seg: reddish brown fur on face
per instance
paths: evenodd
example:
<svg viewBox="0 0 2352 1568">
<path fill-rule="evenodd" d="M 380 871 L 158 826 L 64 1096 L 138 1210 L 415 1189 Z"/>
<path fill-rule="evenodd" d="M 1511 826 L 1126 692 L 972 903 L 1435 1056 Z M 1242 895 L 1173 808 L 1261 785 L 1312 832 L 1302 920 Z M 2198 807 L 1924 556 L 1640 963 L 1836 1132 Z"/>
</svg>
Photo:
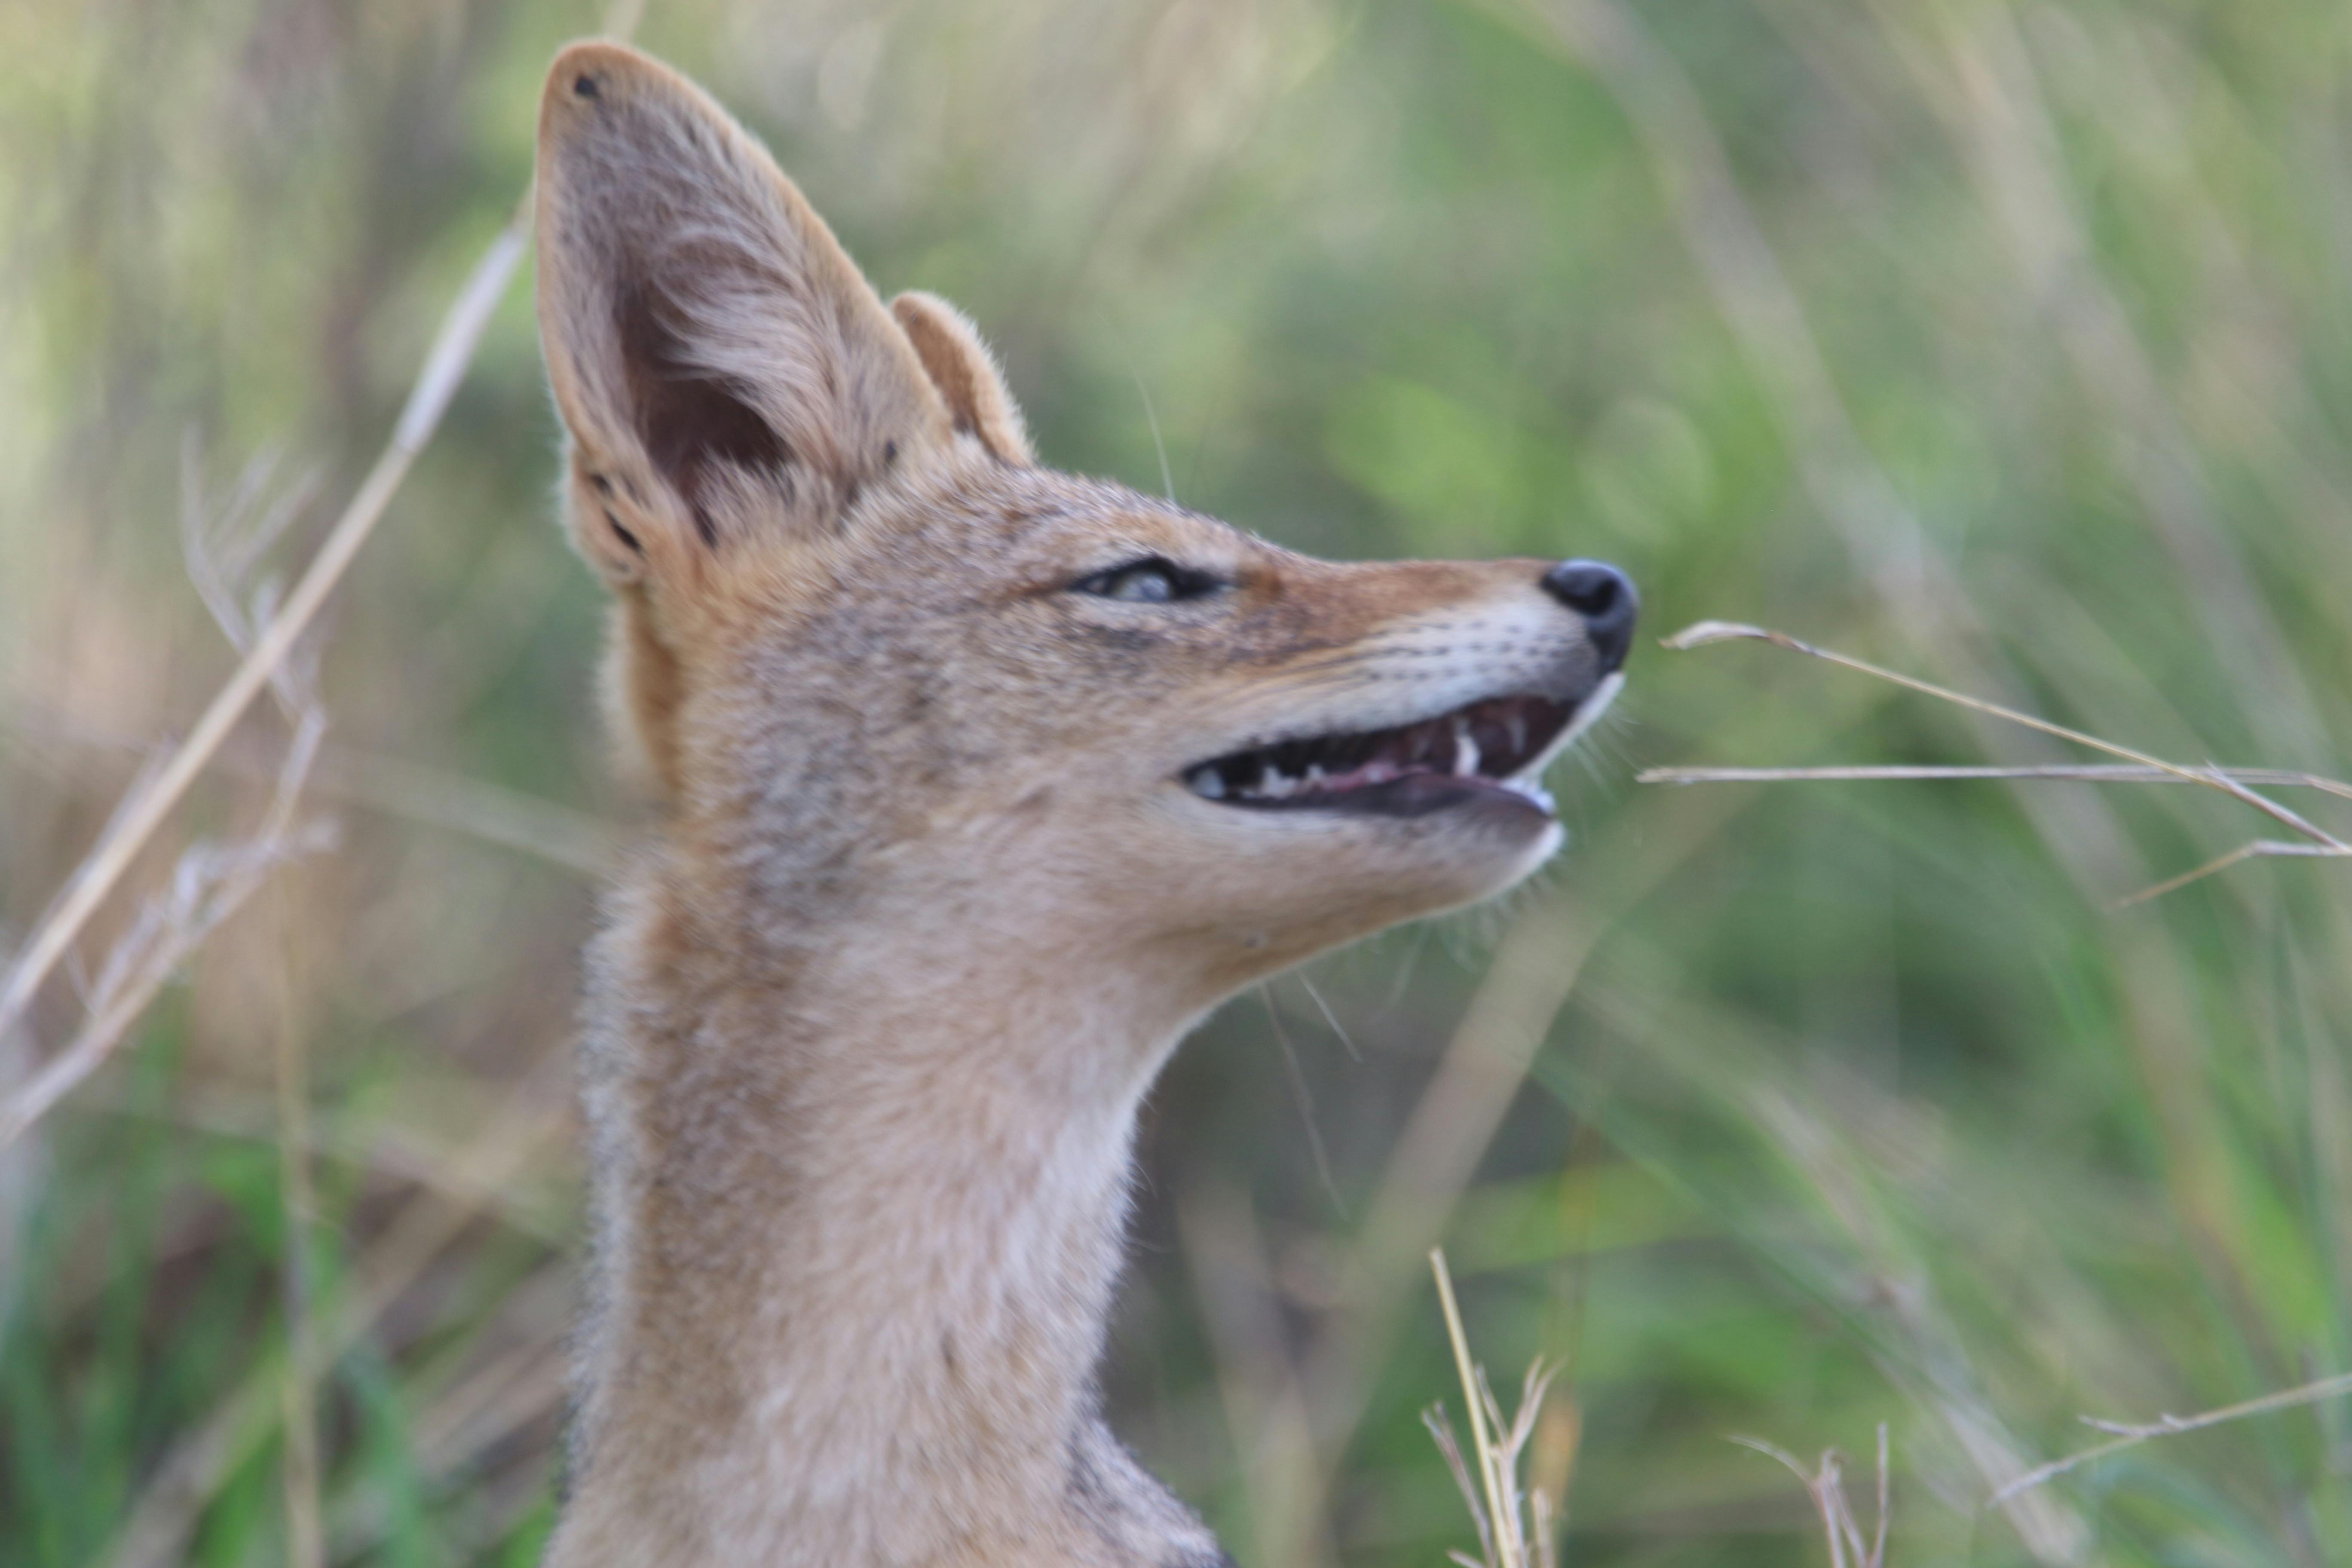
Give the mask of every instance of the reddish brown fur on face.
<svg viewBox="0 0 2352 1568">
<path fill-rule="evenodd" d="M 1217 1560 L 1199 1522 L 1129 1460 L 1095 1414 L 1092 1381 L 1115 1280 L 1135 1107 L 1183 1031 L 1234 989 L 1333 944 L 1507 887 L 1559 842 L 1548 815 L 1508 799 L 1408 816 L 1250 810 L 1206 798 L 1184 782 L 1194 763 L 1277 741 L 1410 725 L 1504 692 L 1579 702 L 1603 674 L 1581 625 L 1540 588 L 1543 563 L 1344 564 L 1309 560 L 1171 504 L 1034 465 L 1018 411 L 973 329 L 944 301 L 904 294 L 887 310 L 767 154 L 688 82 L 618 45 L 580 44 L 559 56 L 542 100 L 539 184 L 541 335 L 570 438 L 570 522 L 582 551 L 616 589 L 613 707 L 661 790 L 660 823 L 615 892 L 592 957 L 582 1058 L 598 1247 L 580 1352 L 576 1480 L 550 1563 L 1195 1564 Z M 1101 583 L 1164 562 L 1166 594 L 1121 600 Z"/>
</svg>

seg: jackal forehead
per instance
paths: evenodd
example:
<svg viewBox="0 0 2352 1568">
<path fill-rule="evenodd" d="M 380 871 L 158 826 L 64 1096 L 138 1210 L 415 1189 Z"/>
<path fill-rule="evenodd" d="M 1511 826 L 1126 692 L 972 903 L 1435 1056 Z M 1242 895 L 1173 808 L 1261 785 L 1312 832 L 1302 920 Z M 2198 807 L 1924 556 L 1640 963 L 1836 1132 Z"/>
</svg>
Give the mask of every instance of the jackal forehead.
<svg viewBox="0 0 2352 1568">
<path fill-rule="evenodd" d="M 849 588 L 894 595 L 913 605 L 929 599 L 966 603 L 1059 590 L 1097 571 L 1154 557 L 1228 581 L 1267 569 L 1284 553 L 1228 523 L 1104 482 L 1028 469 L 971 475 L 950 470 L 938 483 L 877 500 L 872 510 L 854 515 L 824 551 L 829 572 L 800 574 L 802 580 L 781 586 L 812 596 Z"/>
<path fill-rule="evenodd" d="M 1199 554 L 1202 565 L 1230 565 L 1271 548 L 1228 522 L 1110 482 L 1079 479 L 1033 468 L 1012 477 L 998 542 L 976 540 L 983 549 L 997 542 L 1005 549 L 1079 564 L 1105 546 L 1171 550 Z"/>
</svg>

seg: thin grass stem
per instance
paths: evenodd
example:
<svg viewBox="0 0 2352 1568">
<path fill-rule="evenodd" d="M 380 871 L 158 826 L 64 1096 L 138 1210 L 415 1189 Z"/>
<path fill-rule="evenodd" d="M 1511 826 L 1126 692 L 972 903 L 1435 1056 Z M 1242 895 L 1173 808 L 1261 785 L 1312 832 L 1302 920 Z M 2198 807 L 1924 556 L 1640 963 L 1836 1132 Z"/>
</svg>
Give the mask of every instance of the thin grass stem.
<svg viewBox="0 0 2352 1568">
<path fill-rule="evenodd" d="M 2297 844 L 2273 840 L 2253 840 L 2190 870 L 2111 901 L 2106 907 L 2113 912 L 2149 901 L 2247 860 L 2273 858 L 2352 858 L 2352 849 L 2341 849 L 2321 845 Z"/>
<path fill-rule="evenodd" d="M 2153 1423 L 2135 1426 L 2082 1417 L 2084 1423 L 2097 1429 L 2119 1434 L 2116 1438 L 2034 1468 L 2002 1486 L 1987 1501 L 1992 1508 L 2057 1477 L 2154 1438 L 2199 1430 L 2261 1415 L 2315 1404 L 2352 1394 L 2352 1374 L 2347 1373 L 2187 1417 L 2165 1415 Z"/>
<path fill-rule="evenodd" d="M 2134 764 L 1948 765 L 1906 764 L 1851 764 L 1801 767 L 1657 767 L 1640 771 L 1637 783 L 1678 785 L 1745 783 L 2027 780 L 2097 783 L 2203 784 L 2204 780 L 2183 778 L 2176 772 Z M 2269 787 L 2308 788 L 2352 800 L 2352 784 L 2316 774 L 2290 770 L 2233 767 L 2210 770 L 2238 783 Z"/>
<path fill-rule="evenodd" d="M 1480 1398 L 1480 1383 L 1475 1372 L 1443 1247 L 1433 1248 L 1429 1256 L 1469 1415 L 1476 1461 L 1490 1520 L 1499 1526 L 1503 1516 L 1493 1467 L 1493 1450 L 1486 1426 L 1486 1413 Z"/>
<path fill-rule="evenodd" d="M 1696 623 L 1661 641 L 1663 647 L 1680 652 L 1727 641 L 1755 640 L 1830 662 L 1948 702 L 2113 755 L 2187 782 L 2216 789 L 2263 812 L 2301 836 L 2336 850 L 2352 854 L 2352 847 L 2298 815 L 2231 778 L 2217 766 L 2189 767 L 2033 715 L 1806 642 L 1781 632 L 1739 623 L 1709 620 Z"/>
<path fill-rule="evenodd" d="M 250 705 L 283 665 L 383 516 L 417 455 L 436 428 L 525 248 L 528 200 L 483 255 L 441 323 L 390 441 L 301 577 L 173 756 L 119 816 L 116 826 L 79 867 L 58 900 L 31 935 L 0 988 L 0 1033 L 20 1019 L 36 993 Z"/>
</svg>

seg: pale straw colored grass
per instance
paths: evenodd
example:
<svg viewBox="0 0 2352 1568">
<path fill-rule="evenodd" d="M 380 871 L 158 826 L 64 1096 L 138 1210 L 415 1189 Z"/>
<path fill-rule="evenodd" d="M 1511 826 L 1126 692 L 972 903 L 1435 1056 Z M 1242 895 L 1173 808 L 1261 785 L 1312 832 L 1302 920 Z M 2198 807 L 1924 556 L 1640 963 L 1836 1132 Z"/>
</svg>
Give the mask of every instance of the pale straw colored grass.
<svg viewBox="0 0 2352 1568">
<path fill-rule="evenodd" d="M 1524 1376 L 1517 1408 L 1507 1420 L 1482 1366 L 1473 1363 L 1443 1247 L 1428 1254 L 1466 1405 L 1473 1443 L 1472 1454 L 1465 1458 L 1441 1402 L 1432 1405 L 1422 1416 L 1460 1489 L 1478 1535 L 1482 1553 L 1475 1558 L 1455 1549 L 1447 1554 L 1461 1568 L 1557 1568 L 1558 1535 L 1564 1522 L 1556 1483 L 1521 1486 L 1522 1459 L 1538 1430 L 1547 1394 L 1559 1368 L 1535 1360 Z"/>
<path fill-rule="evenodd" d="M 1810 1472 L 1791 1453 L 1761 1438 L 1733 1436 L 1731 1441 L 1778 1460 L 1804 1484 L 1824 1525 L 1830 1568 L 1886 1568 L 1887 1534 L 1891 1512 L 1888 1426 L 1883 1422 L 1876 1427 L 1876 1502 L 1874 1528 L 1866 1536 L 1843 1487 L 1844 1458 L 1834 1448 L 1823 1452 L 1816 1468 Z"/>
<path fill-rule="evenodd" d="M 2352 1394 L 2352 1374 L 2341 1374 L 2186 1417 L 2162 1414 L 2155 1422 L 2141 1424 L 2118 1423 L 2088 1416 L 2078 1417 L 2087 1426 L 2115 1435 L 2113 1439 L 2027 1471 L 1998 1490 L 1989 1501 L 1992 1507 L 2071 1471 L 2156 1438 L 2195 1431 L 2264 1414 L 2316 1404 Z"/>
<path fill-rule="evenodd" d="M 16 1025 L 45 982 L 260 693 L 277 679 L 324 604 L 383 517 L 417 456 L 438 426 L 525 248 L 527 207 L 523 205 L 487 251 L 446 315 L 388 444 L 294 588 L 254 636 L 240 664 L 162 768 L 141 778 L 121 802 L 110 828 L 69 879 L 59 900 L 34 930 L 0 985 L 0 1033 Z M 46 1073 L 0 1105 L 0 1144 L 18 1134 L 103 1058 L 110 1039 L 75 1058 L 80 1070 L 56 1076 Z"/>
<path fill-rule="evenodd" d="M 289 640 L 264 674 L 290 731 L 261 819 L 244 838 L 225 844 L 200 841 L 182 853 L 163 887 L 149 897 L 112 946 L 94 979 L 81 977 L 85 1020 L 72 1040 L 0 1100 L 0 1149 L 7 1146 L 102 1064 L 158 993 L 216 929 L 247 904 L 280 867 L 331 846 L 334 834 L 326 823 L 298 821 L 298 808 L 320 752 L 328 721 L 317 688 L 315 651 Z M 267 549 L 302 507 L 310 486 L 297 483 L 274 501 L 267 500 L 272 463 L 258 458 L 218 504 L 206 501 L 192 444 L 184 453 L 183 546 L 187 572 L 207 610 L 234 649 L 250 655 L 275 598 L 274 584 L 247 582 Z M 109 861 L 127 868 L 141 845 L 134 831 L 147 802 L 171 770 L 170 764 L 140 773 L 52 918 L 55 921 L 75 905 L 75 895 L 115 875 L 98 868 Z"/>
<path fill-rule="evenodd" d="M 2152 900 L 2245 861 L 2263 858 L 2352 858 L 2352 845 L 2252 787 L 2252 781 L 2313 788 L 2352 799 L 2352 784 L 2314 774 L 2224 768 L 2216 763 L 2181 765 L 1993 701 L 1963 693 L 1766 628 L 1722 621 L 1704 621 L 1661 640 L 1664 648 L 1684 651 L 1729 641 L 1757 641 L 1826 661 L 1999 719 L 2126 760 L 2133 768 L 2129 773 L 2053 772 L 2046 768 L 1971 770 L 1966 776 L 2000 778 L 2091 778 L 2098 782 L 2147 782 L 2161 780 L 2200 785 L 2231 796 L 2296 833 L 2299 840 L 2254 839 L 2177 876 L 2112 900 L 2110 908 L 2118 909 Z M 1860 776 L 1912 778 L 1951 775 L 1916 770 L 1859 775 L 1853 770 L 1681 770 L 1648 771 L 1638 776 L 1643 783 L 1748 782 Z"/>
</svg>

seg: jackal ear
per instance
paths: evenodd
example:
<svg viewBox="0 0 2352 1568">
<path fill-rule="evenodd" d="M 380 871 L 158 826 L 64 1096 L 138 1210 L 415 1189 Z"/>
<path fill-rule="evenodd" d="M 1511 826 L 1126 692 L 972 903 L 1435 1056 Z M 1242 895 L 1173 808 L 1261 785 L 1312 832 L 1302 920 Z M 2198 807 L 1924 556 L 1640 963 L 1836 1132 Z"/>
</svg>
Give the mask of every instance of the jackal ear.
<svg viewBox="0 0 2352 1568">
<path fill-rule="evenodd" d="M 614 582 L 695 578 L 699 556 L 754 530 L 828 530 L 864 485 L 900 460 L 952 439 L 950 411 L 906 333 L 814 210 L 760 144 L 698 89 L 657 62 L 621 45 L 592 40 L 567 47 L 555 59 L 541 99 L 537 156 L 538 311 L 551 386 L 573 440 L 574 524 L 583 551 Z"/>
<path fill-rule="evenodd" d="M 948 300 L 924 291 L 898 293 L 890 302 L 891 312 L 908 337 L 937 390 L 945 400 L 957 432 L 975 436 L 1000 461 L 1022 468 L 1034 463 L 1023 418 L 993 358 L 971 320 Z"/>
</svg>

